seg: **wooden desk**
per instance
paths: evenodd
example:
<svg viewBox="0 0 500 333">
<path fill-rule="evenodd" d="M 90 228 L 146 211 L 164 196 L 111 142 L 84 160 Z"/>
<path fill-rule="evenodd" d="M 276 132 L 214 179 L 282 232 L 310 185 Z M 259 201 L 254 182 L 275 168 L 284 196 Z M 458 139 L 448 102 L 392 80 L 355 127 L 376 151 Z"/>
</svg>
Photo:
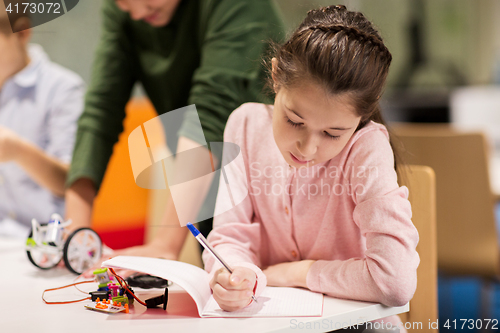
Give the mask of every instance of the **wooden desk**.
<svg viewBox="0 0 500 333">
<path fill-rule="evenodd" d="M 273 332 L 323 332 L 337 329 L 344 325 L 373 320 L 408 311 L 410 306 L 388 307 L 378 304 L 335 299 L 331 297 L 325 297 L 323 317 L 270 318 L 199 318 L 194 301 L 183 291 L 178 288 L 170 288 L 168 308 L 166 312 L 161 309 L 147 309 L 136 302 L 129 314 L 121 314 L 109 315 L 85 309 L 84 302 L 58 305 L 46 305 L 41 298 L 43 290 L 73 283 L 76 277 L 64 268 L 58 267 L 44 271 L 35 267 L 28 261 L 24 247 L 24 241 L 4 239 L 0 238 L 0 263 L 2 298 L 0 305 L 0 321 L 3 332 L 23 332 L 52 333 L 57 332 L 88 333 L 93 331 L 130 333 L 147 332 L 236 332 L 240 333 Z M 87 296 L 72 287 L 58 291 L 46 293 L 45 298 L 52 301 L 59 301 L 83 298 Z M 137 292 L 138 296 L 143 300 L 153 293 L 161 294 L 162 290 Z M 95 290 L 98 286 L 93 283 L 79 285 L 80 290 L 88 291 Z M 309 326 L 313 329 L 304 329 Z"/>
</svg>

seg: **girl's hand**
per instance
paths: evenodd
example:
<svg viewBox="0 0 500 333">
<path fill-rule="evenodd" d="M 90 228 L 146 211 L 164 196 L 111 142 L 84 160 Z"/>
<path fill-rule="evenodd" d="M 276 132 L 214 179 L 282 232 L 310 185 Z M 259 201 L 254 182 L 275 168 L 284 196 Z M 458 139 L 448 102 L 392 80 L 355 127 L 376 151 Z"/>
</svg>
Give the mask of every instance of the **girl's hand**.
<svg viewBox="0 0 500 333">
<path fill-rule="evenodd" d="M 253 292 L 256 282 L 256 276 L 255 272 L 248 268 L 242 267 L 235 267 L 231 275 L 225 268 L 218 269 L 210 282 L 210 286 L 212 289 L 214 298 L 222 309 L 226 311 L 233 311 L 241 309 L 245 307 L 251 303 Z"/>
<path fill-rule="evenodd" d="M 282 263 L 270 266 L 263 271 L 267 278 L 267 286 L 286 287 L 300 287 L 307 288 L 306 277 L 307 279 L 307 274 L 311 266 L 315 261 L 313 260 L 304 260 L 296 262 L 290 262 Z"/>
</svg>

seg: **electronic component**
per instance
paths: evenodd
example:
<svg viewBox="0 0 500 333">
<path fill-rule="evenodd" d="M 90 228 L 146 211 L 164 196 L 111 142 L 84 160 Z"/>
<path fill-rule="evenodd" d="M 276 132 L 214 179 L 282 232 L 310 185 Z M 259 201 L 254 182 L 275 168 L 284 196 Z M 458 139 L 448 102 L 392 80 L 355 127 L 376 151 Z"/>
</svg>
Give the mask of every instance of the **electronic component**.
<svg viewBox="0 0 500 333">
<path fill-rule="evenodd" d="M 108 273 L 107 268 L 101 268 L 93 271 L 94 277 L 95 275 L 95 280 L 98 284 L 98 287 L 101 288 L 107 287 L 108 283 L 112 281 L 111 280 Z"/>
<path fill-rule="evenodd" d="M 140 274 L 138 275 L 132 275 L 126 278 L 126 282 L 132 287 L 136 287 L 144 289 L 159 288 L 165 288 L 169 286 L 169 281 L 159 277 L 145 274 Z"/>
<path fill-rule="evenodd" d="M 120 296 L 119 293 L 120 287 L 117 285 L 111 282 L 107 284 L 110 291 L 110 294 L 112 298 L 115 297 Z"/>
<path fill-rule="evenodd" d="M 92 302 L 85 305 L 84 304 L 85 308 L 96 311 L 103 312 L 109 314 L 113 314 L 121 312 L 129 313 L 128 303 L 123 306 L 119 305 L 121 306 L 111 304 L 108 302 Z"/>
<path fill-rule="evenodd" d="M 164 295 L 162 295 L 146 300 L 146 304 L 147 308 L 155 308 L 159 305 L 163 304 L 163 310 L 166 310 L 167 305 L 168 301 L 168 288 L 165 288 L 165 290 Z"/>
<path fill-rule="evenodd" d="M 110 295 L 109 296 L 109 291 L 94 291 L 89 293 L 91 296 L 91 301 L 94 302 L 98 299 L 104 300 L 105 299 L 109 299 Z"/>
<path fill-rule="evenodd" d="M 129 304 L 129 300 L 128 297 L 124 296 L 115 296 L 117 297 L 113 297 L 112 300 L 114 302 L 124 304 Z"/>
</svg>

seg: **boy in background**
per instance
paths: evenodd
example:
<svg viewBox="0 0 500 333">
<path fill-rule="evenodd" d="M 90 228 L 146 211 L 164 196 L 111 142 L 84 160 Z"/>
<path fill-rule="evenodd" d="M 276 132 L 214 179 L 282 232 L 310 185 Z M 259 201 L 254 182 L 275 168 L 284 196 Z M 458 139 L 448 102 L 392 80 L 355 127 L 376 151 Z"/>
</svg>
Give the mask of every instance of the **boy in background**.
<svg viewBox="0 0 500 333">
<path fill-rule="evenodd" d="M 0 235 L 19 237 L 26 237 L 30 229 L 32 217 L 42 222 L 47 222 L 53 213 L 64 214 L 64 186 L 71 158 L 76 128 L 76 122 L 83 109 L 84 84 L 81 78 L 74 73 L 51 62 L 40 45 L 29 44 L 31 35 L 30 18 L 25 14 L 12 15 L 9 20 L 2 0 L 0 6 Z"/>
</svg>

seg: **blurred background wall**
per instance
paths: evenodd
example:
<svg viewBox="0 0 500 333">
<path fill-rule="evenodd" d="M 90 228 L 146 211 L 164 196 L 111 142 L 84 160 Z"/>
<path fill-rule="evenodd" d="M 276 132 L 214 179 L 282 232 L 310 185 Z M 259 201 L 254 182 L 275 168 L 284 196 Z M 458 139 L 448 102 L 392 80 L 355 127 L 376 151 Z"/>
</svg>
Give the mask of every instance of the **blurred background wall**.
<svg viewBox="0 0 500 333">
<path fill-rule="evenodd" d="M 90 82 L 90 72 L 92 61 L 94 51 L 100 36 L 100 10 L 101 0 L 84 0 L 79 2 L 78 5 L 66 14 L 54 20 L 33 28 L 33 33 L 32 42 L 37 43 L 43 46 L 45 50 L 53 61 L 76 72 L 84 79 L 87 84 Z"/>
<path fill-rule="evenodd" d="M 345 4 L 349 9 L 362 11 L 379 29 L 393 55 L 393 62 L 388 80 L 386 99 L 390 101 L 385 108 L 390 118 L 405 119 L 413 117 L 398 109 L 409 109 L 408 103 L 415 108 L 431 108 L 430 113 L 435 112 L 434 116 L 423 113 L 422 120 L 446 121 L 448 117 L 446 109 L 449 90 L 459 85 L 482 85 L 500 82 L 500 1 L 494 0 L 342 0 L 333 1 L 319 0 L 275 0 L 282 11 L 284 19 L 289 31 L 299 24 L 309 9 L 332 4 Z M 100 35 L 100 0 L 83 0 L 70 12 L 55 20 L 34 28 L 33 42 L 41 44 L 53 60 L 77 72 L 88 83 L 90 79 L 90 69 L 94 50 Z M 422 94 L 426 96 L 426 104 L 420 106 Z"/>
</svg>

